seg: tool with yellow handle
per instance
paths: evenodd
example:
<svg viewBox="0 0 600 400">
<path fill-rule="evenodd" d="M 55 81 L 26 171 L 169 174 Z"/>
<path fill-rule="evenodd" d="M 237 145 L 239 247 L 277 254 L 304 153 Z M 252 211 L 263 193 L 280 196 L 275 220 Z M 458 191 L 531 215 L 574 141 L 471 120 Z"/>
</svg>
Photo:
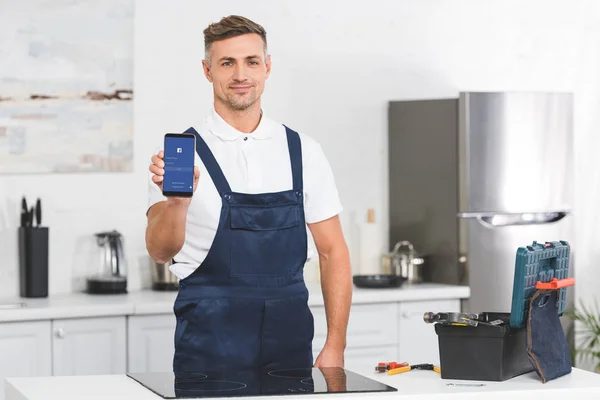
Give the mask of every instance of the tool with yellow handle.
<svg viewBox="0 0 600 400">
<path fill-rule="evenodd" d="M 388 371 L 388 375 L 394 375 L 409 371 L 412 369 L 411 366 L 405 366 L 403 367 L 402 367 L 391 369 Z"/>
<path fill-rule="evenodd" d="M 423 370 L 431 370 L 440 374 L 441 374 L 441 370 L 439 367 L 432 364 L 416 364 L 418 365 L 407 366 L 391 369 L 388 371 L 388 375 L 394 375 L 410 371 L 414 369 Z"/>
</svg>

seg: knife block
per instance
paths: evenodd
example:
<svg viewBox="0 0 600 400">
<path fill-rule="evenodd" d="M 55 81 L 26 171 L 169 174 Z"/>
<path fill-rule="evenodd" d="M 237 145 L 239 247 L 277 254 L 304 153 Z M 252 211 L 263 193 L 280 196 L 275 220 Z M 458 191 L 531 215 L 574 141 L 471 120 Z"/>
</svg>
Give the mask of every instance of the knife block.
<svg viewBox="0 0 600 400">
<path fill-rule="evenodd" d="M 48 297 L 48 281 L 49 275 L 48 268 L 49 238 L 49 232 L 48 227 L 19 227 L 18 235 L 19 255 L 20 296 L 26 298 L 39 298 Z"/>
</svg>

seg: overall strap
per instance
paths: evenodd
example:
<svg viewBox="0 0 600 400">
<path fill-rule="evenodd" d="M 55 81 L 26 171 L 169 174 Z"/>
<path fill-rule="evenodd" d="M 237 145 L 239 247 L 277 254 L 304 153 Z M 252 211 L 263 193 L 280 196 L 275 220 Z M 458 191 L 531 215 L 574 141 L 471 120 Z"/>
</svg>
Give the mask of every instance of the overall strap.
<svg viewBox="0 0 600 400">
<path fill-rule="evenodd" d="M 300 138 L 298 133 L 284 125 L 286 132 L 291 162 L 292 175 L 293 179 L 293 190 L 303 190 L 303 174 L 302 151 Z"/>
<path fill-rule="evenodd" d="M 204 164 L 221 197 L 226 193 L 231 191 L 229 184 L 224 175 L 214 156 L 205 142 L 194 128 L 190 127 L 183 133 L 193 133 L 196 137 L 196 149 L 197 153 Z"/>
</svg>

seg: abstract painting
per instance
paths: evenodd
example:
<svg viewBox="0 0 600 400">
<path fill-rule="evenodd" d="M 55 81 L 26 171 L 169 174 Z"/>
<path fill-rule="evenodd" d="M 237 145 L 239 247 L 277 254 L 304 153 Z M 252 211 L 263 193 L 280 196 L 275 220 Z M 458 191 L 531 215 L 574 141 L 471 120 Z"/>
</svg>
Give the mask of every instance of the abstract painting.
<svg viewBox="0 0 600 400">
<path fill-rule="evenodd" d="M 133 168 L 133 34 L 134 0 L 0 0 L 0 174 L 28 174 L 82 172 L 131 172 Z"/>
</svg>

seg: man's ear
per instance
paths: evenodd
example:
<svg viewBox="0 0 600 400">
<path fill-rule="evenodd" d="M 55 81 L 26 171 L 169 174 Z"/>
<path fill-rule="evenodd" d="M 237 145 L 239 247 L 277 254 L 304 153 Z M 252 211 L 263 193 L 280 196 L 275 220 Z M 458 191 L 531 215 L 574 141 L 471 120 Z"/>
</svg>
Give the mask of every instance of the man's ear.
<svg viewBox="0 0 600 400">
<path fill-rule="evenodd" d="M 266 64 L 266 78 L 268 78 L 270 74 L 271 70 L 271 56 L 269 55 L 267 55 L 266 61 L 265 66 Z"/>
<path fill-rule="evenodd" d="M 209 82 L 213 82 L 212 76 L 209 64 L 205 61 L 207 60 L 202 60 L 202 62 L 204 74 Z"/>
</svg>

